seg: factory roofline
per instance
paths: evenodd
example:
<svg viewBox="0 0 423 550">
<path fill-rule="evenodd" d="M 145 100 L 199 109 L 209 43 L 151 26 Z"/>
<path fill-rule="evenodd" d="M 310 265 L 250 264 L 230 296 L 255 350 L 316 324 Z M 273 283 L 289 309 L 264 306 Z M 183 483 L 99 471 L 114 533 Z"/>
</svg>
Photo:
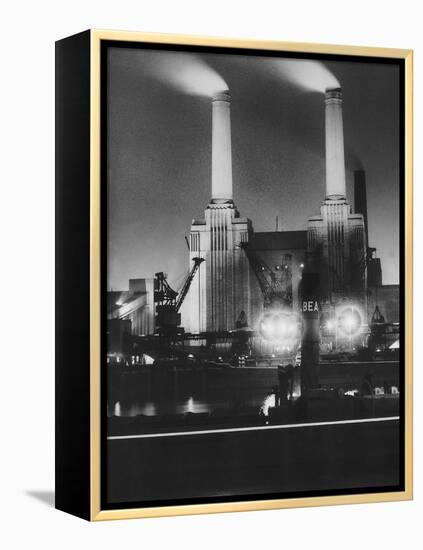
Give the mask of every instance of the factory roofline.
<svg viewBox="0 0 423 550">
<path fill-rule="evenodd" d="M 255 250 L 272 250 L 301 249 L 305 250 L 307 247 L 307 230 L 299 230 L 295 231 L 286 231 L 260 232 L 254 233 L 251 240 L 252 245 Z"/>
<path fill-rule="evenodd" d="M 251 220 L 249 218 L 245 217 L 234 217 L 232 220 L 232 224 L 244 224 L 246 223 L 251 224 Z M 205 219 L 192 219 L 191 224 L 191 226 L 206 226 L 207 223 Z"/>
</svg>

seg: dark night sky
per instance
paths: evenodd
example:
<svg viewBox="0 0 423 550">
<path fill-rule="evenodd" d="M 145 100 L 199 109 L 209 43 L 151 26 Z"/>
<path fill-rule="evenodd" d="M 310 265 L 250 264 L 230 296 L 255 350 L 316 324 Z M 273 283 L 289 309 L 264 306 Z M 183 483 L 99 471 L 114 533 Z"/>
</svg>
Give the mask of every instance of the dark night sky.
<svg viewBox="0 0 423 550">
<path fill-rule="evenodd" d="M 109 50 L 109 155 L 108 203 L 109 207 L 108 288 L 126 289 L 129 278 L 152 277 L 156 271 L 167 271 L 170 283 L 177 288 L 188 269 L 187 250 L 183 237 L 189 234 L 191 219 L 202 218 L 210 198 L 211 176 L 211 105 L 209 97 L 188 93 L 190 81 L 202 84 L 204 77 L 191 63 L 191 55 L 143 50 L 114 48 Z M 228 84 L 232 98 L 231 110 L 234 200 L 241 215 L 251 218 L 255 231 L 274 230 L 276 215 L 281 229 L 305 229 L 308 216 L 318 214 L 325 193 L 324 106 L 322 93 L 302 88 L 278 74 L 274 59 L 221 54 L 197 55 L 218 72 Z M 383 284 L 399 283 L 399 211 L 398 202 L 399 176 L 399 69 L 394 65 L 335 61 L 324 63 L 342 85 L 344 101 L 344 132 L 347 173 L 347 191 L 349 202 L 353 207 L 352 170 L 361 167 L 366 169 L 370 246 L 376 246 L 382 262 Z M 186 90 L 165 81 L 168 67 L 176 68 L 176 74 L 187 81 Z M 312 81 L 317 74 L 299 61 L 298 73 Z M 279 63 L 282 74 L 284 60 Z"/>
</svg>

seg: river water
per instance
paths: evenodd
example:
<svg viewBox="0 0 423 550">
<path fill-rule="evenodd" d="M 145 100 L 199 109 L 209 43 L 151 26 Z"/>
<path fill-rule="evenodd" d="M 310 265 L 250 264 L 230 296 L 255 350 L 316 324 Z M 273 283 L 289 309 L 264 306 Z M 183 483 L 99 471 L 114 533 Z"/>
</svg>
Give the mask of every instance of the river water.
<svg viewBox="0 0 423 550">
<path fill-rule="evenodd" d="M 108 416 L 124 417 L 169 415 L 193 413 L 214 413 L 212 412 L 231 410 L 240 406 L 250 411 L 259 413 L 261 410 L 266 416 L 269 407 L 275 404 L 275 393 L 267 393 L 267 394 L 245 399 L 242 404 L 236 403 L 231 400 L 219 400 L 210 401 L 190 396 L 186 398 L 177 400 L 171 400 L 157 399 L 153 401 L 144 399 L 127 400 L 123 399 L 108 404 Z"/>
<path fill-rule="evenodd" d="M 108 387 L 107 412 L 109 416 L 121 417 L 183 415 L 188 413 L 199 414 L 226 412 L 236 410 L 257 415 L 263 408 L 265 413 L 269 405 L 274 404 L 275 390 L 278 386 L 277 369 L 242 369 L 218 370 L 211 372 L 197 372 L 193 371 L 160 373 L 149 370 L 139 373 L 114 374 L 109 380 Z"/>
</svg>

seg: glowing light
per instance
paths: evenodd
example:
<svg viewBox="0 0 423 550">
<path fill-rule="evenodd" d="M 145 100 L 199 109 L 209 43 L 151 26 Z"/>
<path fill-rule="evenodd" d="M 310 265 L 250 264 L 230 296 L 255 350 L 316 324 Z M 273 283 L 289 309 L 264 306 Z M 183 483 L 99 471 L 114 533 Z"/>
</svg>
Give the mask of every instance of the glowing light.
<svg viewBox="0 0 423 550">
<path fill-rule="evenodd" d="M 143 362 L 145 365 L 149 365 L 154 364 L 154 358 L 147 354 L 143 354 L 142 358 Z"/>
<path fill-rule="evenodd" d="M 338 317 L 339 327 L 342 332 L 347 335 L 350 336 L 357 334 L 361 327 L 362 321 L 362 317 L 358 309 L 354 306 L 347 306 L 338 313 Z"/>
<path fill-rule="evenodd" d="M 301 269 L 304 268 L 304 263 L 300 263 L 300 267 Z"/>
<path fill-rule="evenodd" d="M 333 330 L 335 327 L 335 322 L 330 320 L 326 322 L 326 328 L 329 330 Z"/>
<path fill-rule="evenodd" d="M 349 390 L 345 392 L 344 391 L 344 396 L 354 396 L 359 393 L 359 390 L 357 389 L 352 389 L 354 390 Z"/>
<path fill-rule="evenodd" d="M 348 316 L 344 319 L 344 323 L 347 328 L 351 330 L 357 325 L 357 323 L 356 319 L 352 316 Z"/>
<path fill-rule="evenodd" d="M 194 412 L 194 401 L 193 397 L 191 397 L 188 399 L 187 408 L 187 412 L 192 413 Z"/>
<path fill-rule="evenodd" d="M 210 411 L 209 405 L 206 403 L 197 399 L 192 396 L 190 396 L 182 405 L 178 410 L 184 414 L 189 413 L 204 413 Z"/>
<path fill-rule="evenodd" d="M 261 407 L 261 411 L 264 416 L 268 416 L 268 411 L 270 407 L 275 407 L 276 405 L 276 397 L 274 393 L 269 395 L 265 398 Z"/>
<path fill-rule="evenodd" d="M 294 348 L 299 341 L 300 337 L 300 323 L 296 316 L 291 313 L 293 312 L 275 311 L 264 314 L 261 320 L 260 320 L 258 329 L 261 336 L 264 340 L 282 343 L 283 341 L 284 349 Z"/>
<path fill-rule="evenodd" d="M 154 403 L 152 402 L 147 402 L 138 412 L 137 410 L 137 414 L 141 414 L 147 416 L 155 416 L 157 413 L 156 407 Z"/>
<path fill-rule="evenodd" d="M 188 359 L 193 359 L 196 357 L 192 354 L 188 354 Z"/>
</svg>

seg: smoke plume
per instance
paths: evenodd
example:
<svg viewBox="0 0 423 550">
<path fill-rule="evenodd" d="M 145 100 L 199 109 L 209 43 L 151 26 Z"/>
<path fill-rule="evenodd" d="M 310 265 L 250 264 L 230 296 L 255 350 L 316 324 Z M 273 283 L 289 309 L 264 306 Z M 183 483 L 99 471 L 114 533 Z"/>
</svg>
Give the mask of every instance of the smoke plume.
<svg viewBox="0 0 423 550">
<path fill-rule="evenodd" d="M 322 62 L 309 60 L 295 59 L 272 59 L 272 68 L 277 77 L 281 78 L 282 80 L 290 82 L 307 91 L 318 92 L 324 93 L 327 88 L 335 88 L 340 87 L 339 81 L 332 73 Z"/>
<path fill-rule="evenodd" d="M 228 90 L 228 86 L 225 81 L 216 71 L 200 58 L 194 54 L 174 52 L 170 55 L 166 52 L 150 52 L 150 56 L 142 66 L 146 73 L 158 80 L 173 87 L 173 88 L 186 94 L 209 97 L 218 92 L 222 92 Z"/>
</svg>

